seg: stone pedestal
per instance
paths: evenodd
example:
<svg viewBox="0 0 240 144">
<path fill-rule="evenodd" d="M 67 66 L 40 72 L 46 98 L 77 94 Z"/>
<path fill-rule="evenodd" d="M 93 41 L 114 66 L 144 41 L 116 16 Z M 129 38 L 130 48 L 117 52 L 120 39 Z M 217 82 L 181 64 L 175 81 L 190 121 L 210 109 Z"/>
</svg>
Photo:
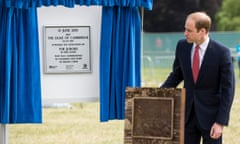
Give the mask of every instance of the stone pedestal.
<svg viewBox="0 0 240 144">
<path fill-rule="evenodd" d="M 125 115 L 124 144 L 184 144 L 184 116 L 185 108 L 185 89 L 176 89 L 172 88 L 168 89 L 162 88 L 126 88 L 126 94 Z"/>
</svg>

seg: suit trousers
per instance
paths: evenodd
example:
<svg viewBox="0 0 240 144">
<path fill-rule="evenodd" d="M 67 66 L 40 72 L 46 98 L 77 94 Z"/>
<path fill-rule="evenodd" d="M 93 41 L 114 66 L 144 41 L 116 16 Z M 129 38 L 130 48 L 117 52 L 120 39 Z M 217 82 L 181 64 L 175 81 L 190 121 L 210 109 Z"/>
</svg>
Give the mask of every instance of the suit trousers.
<svg viewBox="0 0 240 144">
<path fill-rule="evenodd" d="M 210 136 L 210 129 L 204 130 L 206 129 L 201 128 L 195 112 L 194 103 L 191 110 L 190 116 L 188 120 L 185 125 L 185 144 L 200 144 L 201 140 L 202 142 L 202 144 L 222 144 L 222 137 L 216 140 L 217 139 L 212 139 Z"/>
</svg>

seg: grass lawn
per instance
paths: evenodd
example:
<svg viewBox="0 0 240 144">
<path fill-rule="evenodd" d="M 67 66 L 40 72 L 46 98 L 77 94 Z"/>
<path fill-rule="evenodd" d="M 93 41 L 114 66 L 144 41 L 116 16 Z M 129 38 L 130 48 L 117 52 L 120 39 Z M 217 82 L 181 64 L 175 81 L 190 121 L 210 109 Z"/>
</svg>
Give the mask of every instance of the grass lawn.
<svg viewBox="0 0 240 144">
<path fill-rule="evenodd" d="M 72 104 L 72 108 L 43 108 L 43 124 L 24 124 L 8 125 L 9 131 L 9 144 L 123 144 L 124 132 L 124 120 L 115 120 L 107 122 L 100 123 L 99 119 L 99 102 L 91 102 L 87 103 L 76 103 Z M 240 108 L 240 81 L 238 78 L 236 85 L 236 90 L 235 97 L 231 113 L 230 125 L 224 129 L 223 139 L 225 144 L 240 144 L 240 118 L 238 112 Z M 169 71 L 169 70 L 153 72 L 146 70 L 144 80 L 145 85 L 150 86 L 156 86 L 165 78 Z M 157 73 L 160 75 L 151 75 Z"/>
<path fill-rule="evenodd" d="M 9 125 L 9 144 L 119 144 L 123 143 L 123 128 L 124 130 L 123 120 L 117 120 L 104 123 L 99 122 L 99 102 L 92 102 L 90 103 L 72 104 L 72 108 L 44 108 L 43 111 L 43 124 L 36 125 L 34 124 Z"/>
</svg>

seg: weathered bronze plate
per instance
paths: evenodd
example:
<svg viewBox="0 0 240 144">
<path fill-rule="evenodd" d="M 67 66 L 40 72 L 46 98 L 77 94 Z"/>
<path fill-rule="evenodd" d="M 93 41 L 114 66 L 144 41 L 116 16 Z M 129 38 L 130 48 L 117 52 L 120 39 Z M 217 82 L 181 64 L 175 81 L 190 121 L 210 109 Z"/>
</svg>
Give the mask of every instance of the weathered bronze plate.
<svg viewBox="0 0 240 144">
<path fill-rule="evenodd" d="M 174 99 L 172 98 L 160 98 L 162 97 L 154 98 L 150 97 L 142 98 L 138 97 L 133 99 L 133 137 L 144 138 L 152 138 L 165 139 L 169 139 L 171 140 L 173 136 L 173 117 Z"/>
<path fill-rule="evenodd" d="M 150 144 L 154 143 L 159 144 L 184 144 L 184 128 L 185 94 L 185 89 L 178 89 L 170 88 L 172 89 L 156 88 L 127 88 L 126 91 L 125 117 L 124 144 Z"/>
</svg>

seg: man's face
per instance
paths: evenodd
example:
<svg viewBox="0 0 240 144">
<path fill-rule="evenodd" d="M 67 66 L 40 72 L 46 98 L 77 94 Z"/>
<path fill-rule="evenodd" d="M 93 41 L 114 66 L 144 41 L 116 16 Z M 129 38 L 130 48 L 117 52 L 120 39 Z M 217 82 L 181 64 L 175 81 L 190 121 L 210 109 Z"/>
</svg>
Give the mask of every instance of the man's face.
<svg viewBox="0 0 240 144">
<path fill-rule="evenodd" d="M 200 40 L 201 38 L 201 33 L 199 30 L 198 32 L 195 26 L 195 21 L 192 21 L 194 20 L 188 18 L 185 23 L 185 29 L 184 34 L 186 38 L 186 40 L 190 43 L 196 42 Z"/>
</svg>

